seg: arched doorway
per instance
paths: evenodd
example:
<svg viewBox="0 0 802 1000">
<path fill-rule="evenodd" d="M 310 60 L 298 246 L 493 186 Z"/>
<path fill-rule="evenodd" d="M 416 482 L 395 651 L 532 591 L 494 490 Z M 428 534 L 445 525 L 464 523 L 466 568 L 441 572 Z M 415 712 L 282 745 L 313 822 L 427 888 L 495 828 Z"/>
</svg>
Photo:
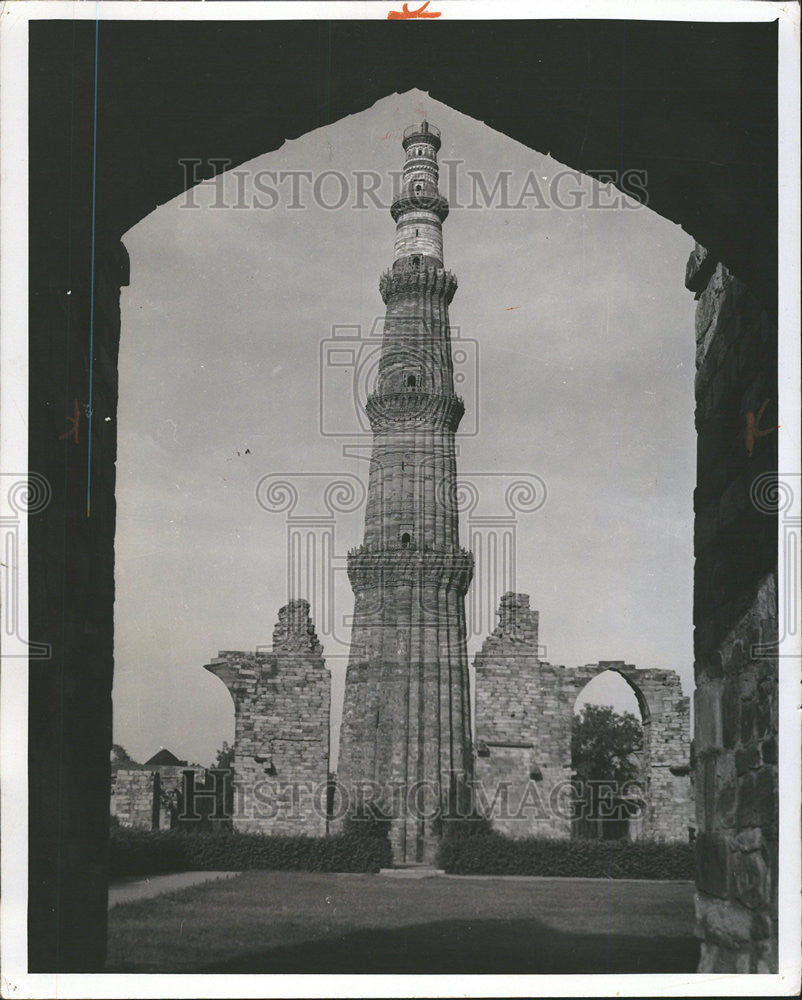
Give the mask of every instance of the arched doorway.
<svg viewBox="0 0 802 1000">
<path fill-rule="evenodd" d="M 644 815 L 648 800 L 649 782 L 648 735 L 649 713 L 643 694 L 632 680 L 613 670 L 604 670 L 589 681 L 576 696 L 572 721 L 571 764 L 575 810 L 571 835 L 577 839 L 636 840 L 642 836 Z"/>
</svg>

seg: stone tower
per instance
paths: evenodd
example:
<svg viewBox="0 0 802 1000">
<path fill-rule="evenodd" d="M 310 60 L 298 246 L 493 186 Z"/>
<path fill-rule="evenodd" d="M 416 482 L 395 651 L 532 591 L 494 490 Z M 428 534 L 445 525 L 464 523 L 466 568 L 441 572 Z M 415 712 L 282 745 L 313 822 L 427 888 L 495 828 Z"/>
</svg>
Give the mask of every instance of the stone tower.
<svg viewBox="0 0 802 1000">
<path fill-rule="evenodd" d="M 352 809 L 365 808 L 368 797 L 390 820 L 395 862 L 430 861 L 434 859 L 443 817 L 465 808 L 472 759 L 464 597 L 473 575 L 473 558 L 459 546 L 454 436 L 464 411 L 463 401 L 455 395 L 448 312 L 458 282 L 443 266 L 442 224 L 448 213 L 448 203 L 438 190 L 439 129 L 425 121 L 405 129 L 403 186 L 390 211 L 396 224 L 393 265 L 379 280 L 386 316 L 375 389 L 365 402 L 373 440 L 363 544 L 348 554 L 348 572 L 355 598 L 351 652 L 346 677 L 338 782 Z"/>
</svg>

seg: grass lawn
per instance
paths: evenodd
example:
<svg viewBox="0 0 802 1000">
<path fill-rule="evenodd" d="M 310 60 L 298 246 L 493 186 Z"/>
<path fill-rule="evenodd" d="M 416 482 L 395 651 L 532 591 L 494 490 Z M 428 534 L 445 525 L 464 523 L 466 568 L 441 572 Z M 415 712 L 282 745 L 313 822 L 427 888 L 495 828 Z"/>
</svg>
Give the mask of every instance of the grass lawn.
<svg viewBox="0 0 802 1000">
<path fill-rule="evenodd" d="M 449 878 L 406 880 L 370 875 L 251 871 L 231 879 L 114 907 L 109 914 L 108 972 L 347 973 L 595 973 L 694 972 L 698 958 L 698 945 L 693 936 L 693 886 L 685 883 Z"/>
</svg>

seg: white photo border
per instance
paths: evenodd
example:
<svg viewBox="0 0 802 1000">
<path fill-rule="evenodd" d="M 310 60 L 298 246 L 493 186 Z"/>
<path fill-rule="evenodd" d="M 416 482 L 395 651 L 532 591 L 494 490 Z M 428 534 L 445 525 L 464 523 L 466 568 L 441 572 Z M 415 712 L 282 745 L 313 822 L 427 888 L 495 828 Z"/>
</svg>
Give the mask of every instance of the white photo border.
<svg viewBox="0 0 802 1000">
<path fill-rule="evenodd" d="M 802 967 L 799 942 L 802 912 L 800 889 L 800 635 L 782 638 L 779 684 L 780 726 L 780 912 L 779 971 L 778 975 L 650 974 L 621 976 L 571 975 L 254 975 L 176 974 L 28 974 L 27 965 L 28 791 L 27 787 L 28 677 L 11 636 L 4 641 L 0 690 L 0 758 L 2 769 L 2 898 L 0 908 L 2 995 L 20 997 L 108 998 L 125 997 L 265 997 L 608 996 L 714 996 L 797 995 Z M 177 21 L 327 19 L 335 20 L 386 19 L 393 0 L 238 2 L 169 2 L 12 0 L 0 6 L 0 220 L 0 373 L 0 466 L 5 474 L 28 470 L 28 24 L 41 19 Z M 443 20 L 571 19 L 724 22 L 779 22 L 779 358 L 779 473 L 796 482 L 795 497 L 798 517 L 800 460 L 800 291 L 799 4 L 757 0 L 581 0 L 541 0 L 537 5 L 519 0 L 437 0 Z M 27 523 L 23 516 L 19 529 L 20 633 L 27 636 Z M 780 574 L 779 608 L 786 606 L 785 580 Z M 780 533 L 780 561 L 785 560 Z"/>
</svg>

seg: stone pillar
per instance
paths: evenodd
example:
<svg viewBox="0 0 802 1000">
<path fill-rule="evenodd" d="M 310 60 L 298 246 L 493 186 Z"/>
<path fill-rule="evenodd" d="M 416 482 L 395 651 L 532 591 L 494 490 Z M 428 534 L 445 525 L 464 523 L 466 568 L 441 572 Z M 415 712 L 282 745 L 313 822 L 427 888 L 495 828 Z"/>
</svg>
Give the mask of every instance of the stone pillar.
<svg viewBox="0 0 802 1000">
<path fill-rule="evenodd" d="M 694 591 L 696 808 L 697 812 L 697 933 L 702 940 L 699 972 L 769 973 L 777 970 L 778 803 L 777 798 L 777 544 L 776 491 L 772 505 L 770 484 L 777 471 L 777 436 L 776 329 L 750 291 L 707 251 L 697 245 L 688 262 L 685 285 L 696 294 L 696 423 L 698 435 L 698 469 L 695 496 L 695 576 Z"/>
<path fill-rule="evenodd" d="M 92 277 L 89 233 L 74 225 L 69 245 L 62 230 L 53 221 L 46 234 L 39 227 L 31 230 L 30 320 L 29 325 L 30 402 L 29 468 L 49 483 L 49 504 L 28 518 L 29 560 L 29 639 L 48 648 L 45 658 L 31 658 L 29 674 L 29 905 L 28 912 L 29 970 L 33 972 L 101 972 L 105 961 L 107 906 L 107 869 L 112 721 L 115 492 L 120 287 L 128 283 L 128 256 L 123 244 L 97 233 Z"/>
<path fill-rule="evenodd" d="M 330 678 L 305 600 L 295 600 L 280 609 L 273 636 L 273 652 L 250 652 L 223 651 L 204 668 L 217 675 L 229 690 L 235 705 L 235 732 L 233 770 L 235 830 L 257 833 L 323 835 L 327 832 L 326 797 L 329 769 L 330 735 Z"/>
</svg>

